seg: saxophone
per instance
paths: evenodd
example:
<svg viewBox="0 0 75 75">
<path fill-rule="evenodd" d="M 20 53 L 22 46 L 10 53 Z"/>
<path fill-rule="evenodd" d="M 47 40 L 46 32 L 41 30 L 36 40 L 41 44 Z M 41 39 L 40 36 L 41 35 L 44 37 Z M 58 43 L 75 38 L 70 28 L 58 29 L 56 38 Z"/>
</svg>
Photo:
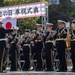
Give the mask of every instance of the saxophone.
<svg viewBox="0 0 75 75">
<path fill-rule="evenodd" d="M 71 40 L 70 35 L 70 28 L 67 28 L 67 33 L 66 44 L 67 50 L 68 50 L 72 49 L 70 47 Z"/>
</svg>

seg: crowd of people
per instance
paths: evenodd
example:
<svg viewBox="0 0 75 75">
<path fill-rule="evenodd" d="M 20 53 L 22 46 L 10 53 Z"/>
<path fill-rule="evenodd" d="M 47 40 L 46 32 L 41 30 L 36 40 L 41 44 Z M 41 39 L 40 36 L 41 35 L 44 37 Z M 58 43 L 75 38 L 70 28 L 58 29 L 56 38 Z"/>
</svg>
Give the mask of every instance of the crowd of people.
<svg viewBox="0 0 75 75">
<path fill-rule="evenodd" d="M 18 60 L 20 56 L 20 60 L 24 60 L 24 63 L 21 63 L 22 69 L 24 71 L 29 71 L 31 66 L 31 58 L 34 58 L 32 59 L 37 61 L 35 62 L 34 63 L 33 70 L 38 71 L 54 71 L 53 62 L 52 50 L 53 50 L 55 46 L 58 52 L 58 57 L 60 62 L 59 69 L 60 72 L 67 72 L 67 69 L 66 56 L 65 57 L 66 51 L 65 51 L 67 48 L 66 39 L 70 39 L 71 55 L 71 56 L 73 67 L 72 71 L 75 72 L 75 20 L 72 20 L 71 26 L 71 30 L 68 30 L 65 25 L 65 21 L 61 20 L 58 20 L 57 27 L 54 31 L 53 29 L 53 25 L 55 24 L 50 23 L 46 23 L 46 30 L 43 30 L 42 24 L 36 24 L 36 30 L 34 30 L 30 31 L 29 29 L 25 29 L 24 33 L 21 35 L 18 33 L 16 29 L 11 29 L 7 30 L 3 28 L 2 23 L 1 21 L 0 24 L 0 50 L 1 48 L 0 53 L 0 72 L 4 71 L 3 70 L 4 57 L 4 53 L 7 54 L 5 53 L 7 49 L 9 49 L 10 59 L 11 62 L 10 71 L 17 71 L 18 64 Z M 43 65 L 44 61 L 43 63 L 43 51 L 44 53 L 44 57 L 46 65 Z M 9 47 L 7 47 L 7 44 L 9 44 Z M 22 52 L 23 54 L 21 55 L 20 53 Z"/>
</svg>

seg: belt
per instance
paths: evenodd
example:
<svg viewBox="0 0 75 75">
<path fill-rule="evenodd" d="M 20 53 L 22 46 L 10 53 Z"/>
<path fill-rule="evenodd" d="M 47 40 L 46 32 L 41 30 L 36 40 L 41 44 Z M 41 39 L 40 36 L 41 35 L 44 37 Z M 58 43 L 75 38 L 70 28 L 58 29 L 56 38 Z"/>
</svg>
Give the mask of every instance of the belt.
<svg viewBox="0 0 75 75">
<path fill-rule="evenodd" d="M 0 41 L 7 41 L 7 38 L 2 38 L 4 39 L 0 39 Z"/>
<path fill-rule="evenodd" d="M 48 40 L 50 41 L 45 41 L 45 43 L 53 43 L 53 41 L 52 41 Z"/>
<path fill-rule="evenodd" d="M 66 41 L 66 39 L 56 39 L 56 41 L 64 41 L 62 40 Z"/>
<path fill-rule="evenodd" d="M 11 42 L 11 44 L 15 43 L 16 42 Z"/>
<path fill-rule="evenodd" d="M 74 39 L 70 41 L 75 41 L 75 39 Z"/>
<path fill-rule="evenodd" d="M 41 40 L 35 40 L 35 42 L 41 42 Z"/>
<path fill-rule="evenodd" d="M 17 43 L 14 41 L 12 41 L 11 44 L 13 43 Z"/>
<path fill-rule="evenodd" d="M 25 44 L 22 46 L 30 46 L 30 44 Z"/>
</svg>

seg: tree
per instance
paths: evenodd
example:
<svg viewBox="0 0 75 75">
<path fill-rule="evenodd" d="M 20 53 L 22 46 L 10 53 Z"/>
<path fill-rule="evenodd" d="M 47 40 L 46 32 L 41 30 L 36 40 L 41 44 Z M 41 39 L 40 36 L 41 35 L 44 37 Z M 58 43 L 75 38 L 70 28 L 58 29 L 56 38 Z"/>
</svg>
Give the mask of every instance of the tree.
<svg viewBox="0 0 75 75">
<path fill-rule="evenodd" d="M 4 0 L 0 0 L 0 6 L 1 8 L 4 4 Z"/>
</svg>

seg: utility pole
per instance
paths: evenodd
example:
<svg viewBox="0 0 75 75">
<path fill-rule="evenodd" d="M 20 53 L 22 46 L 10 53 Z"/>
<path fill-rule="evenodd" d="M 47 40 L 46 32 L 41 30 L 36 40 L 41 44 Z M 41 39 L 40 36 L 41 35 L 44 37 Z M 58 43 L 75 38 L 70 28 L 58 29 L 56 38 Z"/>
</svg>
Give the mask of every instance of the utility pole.
<svg viewBox="0 0 75 75">
<path fill-rule="evenodd" d="M 45 16 L 42 16 L 42 24 L 45 31 L 46 29 L 46 23 L 49 22 L 49 18 L 48 11 L 49 7 L 48 9 L 49 5 L 54 4 L 59 4 L 59 0 L 47 0 L 49 1 L 42 0 L 45 2 L 46 6 L 46 11 Z"/>
<path fill-rule="evenodd" d="M 45 11 L 46 11 L 45 16 L 42 16 L 42 21 L 43 29 L 46 30 L 46 24 L 48 21 L 48 2 L 46 0 L 46 3 L 45 0 L 42 1 L 44 2 L 45 2 L 46 8 Z"/>
</svg>

